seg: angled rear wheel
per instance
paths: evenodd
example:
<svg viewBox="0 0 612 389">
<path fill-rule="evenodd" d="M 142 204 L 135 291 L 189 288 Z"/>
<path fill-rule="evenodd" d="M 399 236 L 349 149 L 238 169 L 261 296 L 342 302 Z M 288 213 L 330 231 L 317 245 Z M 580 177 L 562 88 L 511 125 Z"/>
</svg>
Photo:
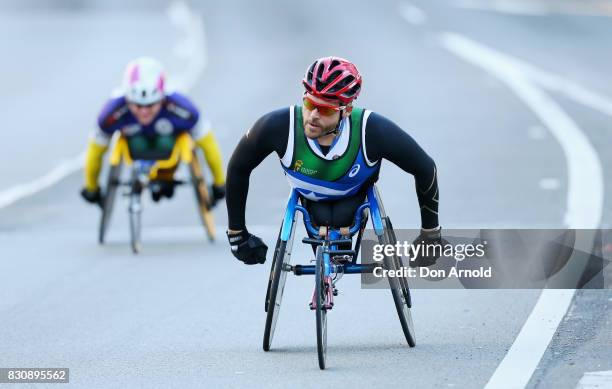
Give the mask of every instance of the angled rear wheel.
<svg viewBox="0 0 612 389">
<path fill-rule="evenodd" d="M 214 241 L 216 237 L 216 231 L 214 222 L 214 218 L 211 211 L 212 206 L 211 204 L 211 200 L 208 189 L 197 154 L 194 149 L 192 159 L 189 165 L 190 174 L 197 202 L 199 215 L 208 237 L 210 241 Z"/>
<path fill-rule="evenodd" d="M 416 336 L 411 311 L 412 303 L 410 291 L 406 277 L 388 277 L 389 284 L 400 323 L 406 340 L 410 347 L 415 347 L 416 343 Z M 380 210 L 384 230 L 382 235 L 378 237 L 379 243 L 385 245 L 389 244 L 395 245 L 397 241 L 390 219 L 385 213 L 379 192 L 375 187 L 375 195 L 379 204 L 379 212 Z M 397 270 L 404 267 L 400 257 L 394 255 L 392 256 L 385 256 L 383 260 L 383 264 L 386 269 Z"/>
<path fill-rule="evenodd" d="M 292 230 L 288 241 L 284 241 L 280 239 L 280 231 L 274 254 L 266 296 L 265 308 L 266 312 L 266 319 L 264 332 L 263 345 L 264 351 L 269 351 L 271 346 L 272 341 L 281 306 L 284 289 L 291 260 L 291 250 L 293 243 L 295 228 L 294 229 L 295 221 L 291 227 Z"/>
</svg>

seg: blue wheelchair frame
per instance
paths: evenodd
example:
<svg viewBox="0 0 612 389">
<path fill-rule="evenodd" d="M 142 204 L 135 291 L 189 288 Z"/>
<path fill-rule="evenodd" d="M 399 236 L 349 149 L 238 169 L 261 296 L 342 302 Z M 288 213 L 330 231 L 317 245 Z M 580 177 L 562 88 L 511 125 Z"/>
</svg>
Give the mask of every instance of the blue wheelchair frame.
<svg viewBox="0 0 612 389">
<path fill-rule="evenodd" d="M 372 272 L 373 265 L 364 265 L 356 263 L 357 259 L 356 253 L 350 250 L 338 250 L 339 244 L 352 242 L 351 237 L 360 230 L 363 218 L 363 211 L 369 209 L 375 233 L 379 237 L 384 234 L 383 223 L 380 210 L 380 204 L 375 192 L 373 185 L 367 190 L 367 199 L 356 211 L 353 225 L 349 228 L 349 237 L 344 239 L 338 229 L 329 229 L 329 237 L 322 240 L 327 242 L 325 251 L 323 255 L 324 263 L 324 275 L 329 277 L 332 273 L 355 274 L 368 273 Z M 291 237 L 292 233 L 292 229 L 295 223 L 297 212 L 302 213 L 304 224 L 310 236 L 319 236 L 319 230 L 313 226 L 308 212 L 306 208 L 299 204 L 299 193 L 294 188 L 289 197 L 287 204 L 280 235 L 281 240 L 287 242 Z M 295 275 L 315 275 L 315 265 L 296 265 L 291 268 Z M 351 262 L 346 264 L 340 264 L 332 263 L 330 256 L 340 254 L 348 254 L 353 253 L 353 258 Z M 304 243 L 315 242 L 311 239 L 303 239 Z"/>
<path fill-rule="evenodd" d="M 395 240 L 390 220 L 386 215 L 376 186 L 372 185 L 367 191 L 367 198 L 356 210 L 353 225 L 347 229 L 331 228 L 327 227 L 323 232 L 313 226 L 308 210 L 300 204 L 300 196 L 298 191 L 294 189 L 290 193 L 275 252 L 268 285 L 265 309 L 267 314 L 263 342 L 263 350 L 269 352 L 280 308 L 287 273 L 291 272 L 295 275 L 315 275 L 315 287 L 309 309 L 316 311 L 317 325 L 317 349 L 320 369 L 325 369 L 327 342 L 327 311 L 334 306 L 333 297 L 338 294 L 335 284 L 343 274 L 357 274 L 372 273 L 375 268 L 382 264 L 368 263 L 357 264 L 358 255 L 368 215 L 365 211 L 369 210 L 372 225 L 379 242 L 385 244 Z M 389 283 L 404 335 L 410 348 L 415 346 L 414 327 L 410 310 L 412 305 L 407 280 L 389 277 Z M 316 265 L 291 265 L 291 252 L 298 212 L 302 213 L 304 225 L 309 236 L 301 241 L 316 248 Z M 396 269 L 403 264 L 395 257 L 385 257 L 384 266 L 390 269 Z M 348 244 L 352 245 L 350 250 L 338 248 Z M 353 238 L 357 233 L 357 238 L 353 249 Z"/>
</svg>

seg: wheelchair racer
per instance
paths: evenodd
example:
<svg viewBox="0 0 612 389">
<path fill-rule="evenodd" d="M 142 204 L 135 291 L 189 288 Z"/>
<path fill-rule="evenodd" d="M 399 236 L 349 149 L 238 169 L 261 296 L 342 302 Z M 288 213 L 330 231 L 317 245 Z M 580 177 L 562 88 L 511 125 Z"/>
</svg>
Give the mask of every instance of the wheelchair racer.
<svg viewBox="0 0 612 389">
<path fill-rule="evenodd" d="M 229 162 L 227 180 L 228 238 L 233 255 L 246 264 L 265 263 L 267 247 L 260 238 L 248 232 L 245 222 L 245 208 L 251 171 L 271 153 L 276 151 L 290 185 L 300 193 L 300 199 L 316 225 L 338 228 L 352 225 L 355 211 L 363 203 L 368 188 L 377 181 L 382 160 L 386 159 L 414 177 L 421 218 L 421 233 L 418 239 L 430 243 L 442 243 L 441 230 L 438 220 L 438 201 L 439 197 L 436 166 L 433 160 L 410 135 L 384 116 L 353 105 L 361 90 L 362 77 L 354 64 L 340 57 L 325 57 L 316 60 L 307 70 L 302 82 L 305 89 L 302 106 L 292 106 L 271 112 L 261 117 L 241 139 Z M 436 258 L 421 258 L 422 262 L 416 266 L 430 266 Z"/>
<path fill-rule="evenodd" d="M 165 88 L 166 81 L 163 66 L 156 60 L 145 56 L 134 60 L 127 65 L 124 75 L 122 94 L 117 97 L 112 97 L 107 101 L 98 117 L 98 126 L 90 140 L 87 148 L 84 174 L 85 182 L 80 194 L 87 202 L 101 204 L 101 194 L 98 182 L 103 156 L 108 149 L 111 137 L 115 131 L 120 131 L 134 148 L 172 149 L 176 135 L 187 131 L 202 151 L 213 175 L 212 198 L 213 203 L 225 197 L 225 180 L 220 150 L 213 133 L 200 119 L 200 112 L 187 97 L 177 92 L 167 92 Z M 158 201 L 163 197 L 172 198 L 174 191 L 173 170 L 160 172 L 156 180 L 151 182 L 151 191 L 153 200 Z"/>
</svg>

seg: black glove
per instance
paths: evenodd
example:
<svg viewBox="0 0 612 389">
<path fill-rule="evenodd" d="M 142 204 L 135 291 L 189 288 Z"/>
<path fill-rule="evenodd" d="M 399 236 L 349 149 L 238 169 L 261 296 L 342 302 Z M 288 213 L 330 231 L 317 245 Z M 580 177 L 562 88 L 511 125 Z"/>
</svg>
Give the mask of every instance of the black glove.
<svg viewBox="0 0 612 389">
<path fill-rule="evenodd" d="M 248 265 L 261 264 L 265 262 L 268 247 L 260 238 L 251 234 L 246 229 L 238 233 L 233 234 L 227 233 L 228 238 L 233 255 L 239 260 Z"/>
<path fill-rule="evenodd" d="M 102 198 L 100 190 L 98 189 L 91 191 L 85 188 L 83 188 L 80 193 L 81 197 L 86 201 L 93 204 L 97 204 L 101 206 L 102 204 Z"/>
<path fill-rule="evenodd" d="M 226 192 L 225 185 L 223 184 L 221 185 L 213 185 L 212 188 L 212 205 L 214 206 L 217 202 L 219 200 L 223 199 L 225 196 Z"/>
<path fill-rule="evenodd" d="M 448 244 L 448 242 L 442 238 L 441 232 L 441 228 L 430 231 L 426 231 L 422 230 L 418 237 L 412 242 L 415 247 L 420 244 L 421 246 L 415 259 L 410 261 L 409 267 L 426 267 L 434 265 L 444 250 L 444 245 Z"/>
</svg>

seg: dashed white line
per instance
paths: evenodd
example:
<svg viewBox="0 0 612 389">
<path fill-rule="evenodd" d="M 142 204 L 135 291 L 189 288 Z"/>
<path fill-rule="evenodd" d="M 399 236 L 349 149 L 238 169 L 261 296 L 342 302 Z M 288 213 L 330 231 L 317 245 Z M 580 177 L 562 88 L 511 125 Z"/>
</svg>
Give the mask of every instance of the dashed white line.
<svg viewBox="0 0 612 389">
<path fill-rule="evenodd" d="M 556 190 L 560 188 L 561 184 L 559 179 L 555 178 L 547 177 L 549 178 L 542 178 L 539 183 L 540 188 L 544 190 Z"/>
<path fill-rule="evenodd" d="M 495 12 L 505 14 L 514 15 L 537 16 L 544 16 L 552 14 L 562 14 L 582 16 L 612 16 L 612 9 L 607 1 L 596 0 L 560 1 L 522 0 L 457 0 L 452 3 L 455 7 L 474 10 Z"/>
<path fill-rule="evenodd" d="M 536 125 L 529 127 L 528 132 L 529 137 L 534 140 L 540 140 L 545 139 L 547 134 L 546 130 L 542 126 Z"/>
<path fill-rule="evenodd" d="M 427 19 L 426 13 L 421 9 L 410 3 L 406 1 L 402 1 L 404 2 L 399 3 L 398 8 L 399 12 L 404 18 L 408 22 L 414 25 L 421 25 L 425 23 Z"/>
<path fill-rule="evenodd" d="M 550 7 L 543 4 L 539 4 L 534 2 L 521 1 L 493 0 L 488 1 L 466 0 L 456 0 L 453 5 L 460 8 L 477 10 L 490 11 L 518 15 L 544 15 L 550 12 Z"/>
</svg>

